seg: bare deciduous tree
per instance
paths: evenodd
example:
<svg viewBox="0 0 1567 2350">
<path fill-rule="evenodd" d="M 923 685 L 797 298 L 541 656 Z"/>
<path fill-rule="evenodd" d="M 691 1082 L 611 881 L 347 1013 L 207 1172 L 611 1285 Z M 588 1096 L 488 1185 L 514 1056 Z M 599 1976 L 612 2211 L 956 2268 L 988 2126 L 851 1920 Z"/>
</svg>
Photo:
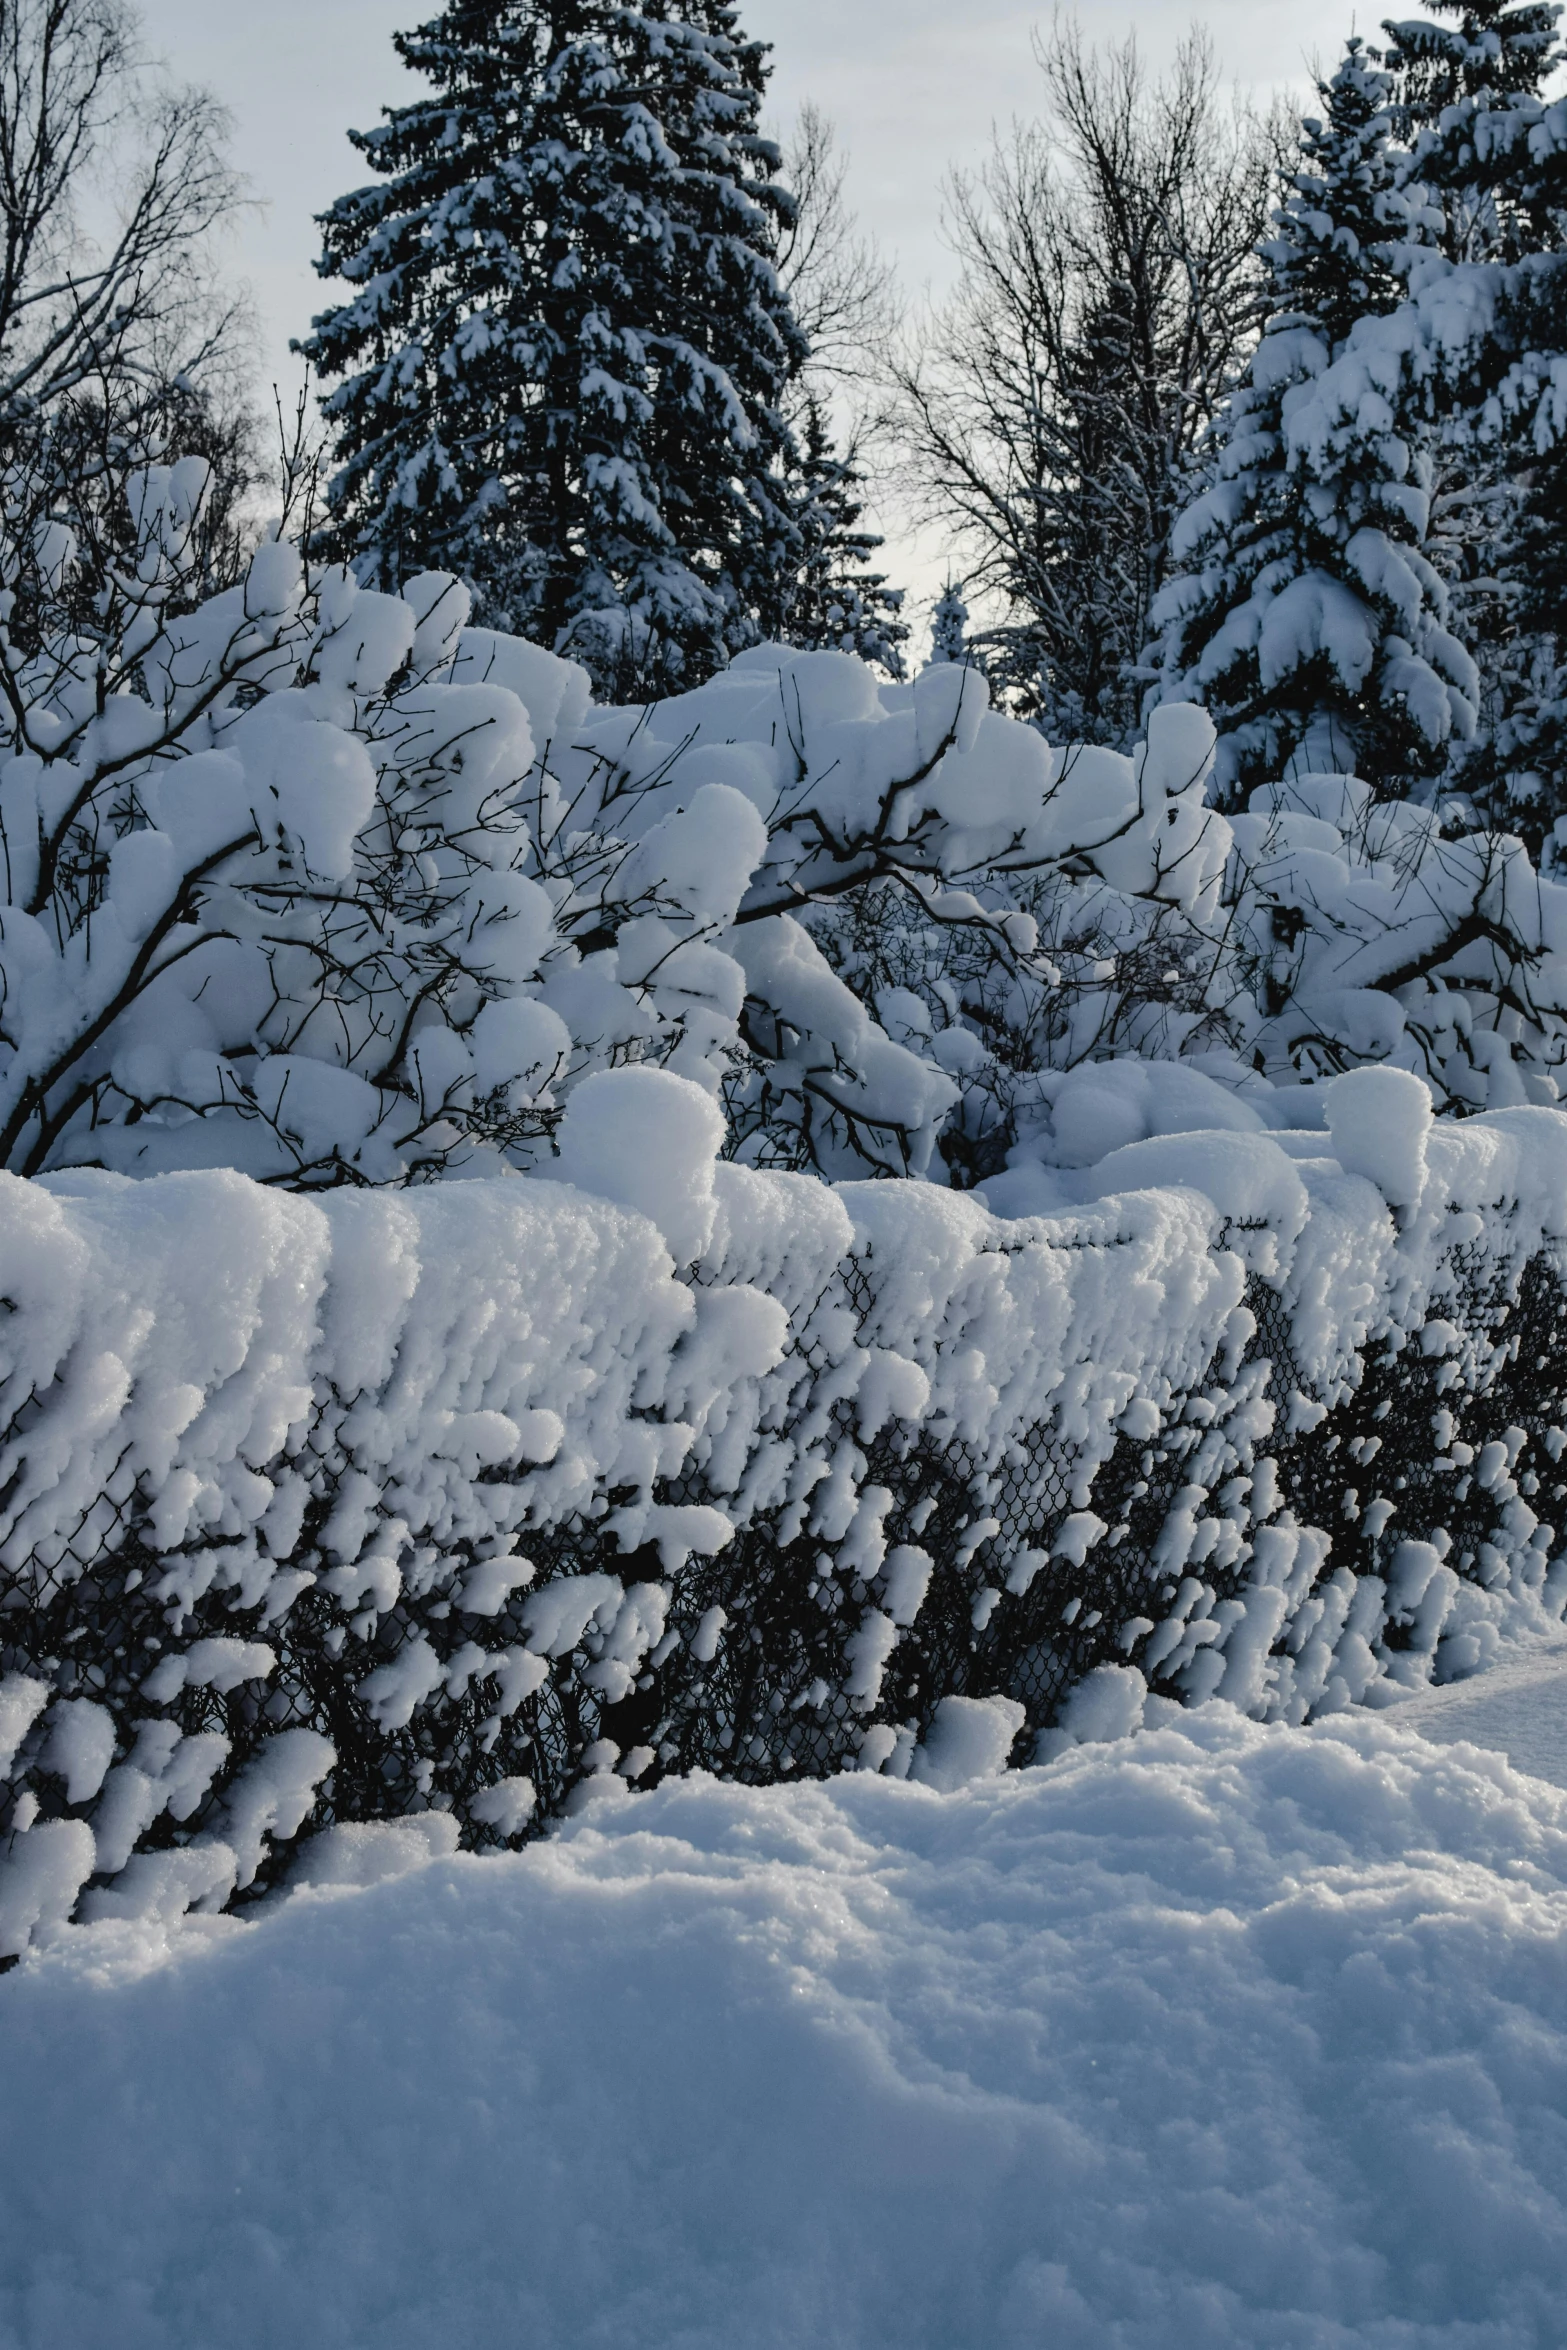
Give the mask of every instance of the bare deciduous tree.
<svg viewBox="0 0 1567 2350">
<path fill-rule="evenodd" d="M 209 594 L 239 575 L 254 532 L 244 508 L 257 479 L 256 426 L 246 399 L 250 336 L 246 304 L 219 293 L 210 238 L 240 201 L 240 185 L 223 154 L 229 119 L 205 91 L 174 85 L 143 56 L 136 15 L 119 0 L 0 0 L 0 490 L 11 530 L 44 531 L 69 551 L 47 617 L 25 570 L 6 580 L 12 639 L 27 647 L 65 612 L 90 634 L 116 565 L 135 558 L 137 525 L 123 494 L 129 472 L 170 455 L 205 459 L 210 482 L 174 596 Z"/>
<path fill-rule="evenodd" d="M 903 595 L 869 565 L 884 542 L 874 529 L 860 527 L 867 489 L 891 434 L 887 357 L 900 317 L 893 266 L 859 225 L 845 195 L 848 166 L 831 121 L 809 102 L 802 107 L 784 151 L 784 174 L 795 200 L 794 217 L 779 239 L 778 269 L 810 354 L 790 388 L 790 412 L 814 529 L 787 602 L 773 622 L 787 641 L 855 651 L 901 677 L 909 626 L 902 616 Z"/>
<path fill-rule="evenodd" d="M 211 231 L 236 205 L 240 187 L 222 152 L 228 118 L 205 91 L 158 84 L 139 53 L 134 20 L 118 0 L 0 0 L 0 421 L 32 415 L 107 371 L 148 372 L 167 360 L 172 341 L 194 346 L 183 355 L 200 357 L 227 329 L 207 313 L 203 247 Z M 89 214 L 95 205 L 107 218 L 100 234 Z"/>
<path fill-rule="evenodd" d="M 847 158 L 839 148 L 834 125 L 815 105 L 803 105 L 784 153 L 784 175 L 797 201 L 795 218 L 780 240 L 778 268 L 811 351 L 809 373 L 859 390 L 882 381 L 882 359 L 898 321 L 898 303 L 892 267 L 873 239 L 863 234 L 846 198 Z"/>
<path fill-rule="evenodd" d="M 993 620 L 974 637 L 999 688 L 1054 735 L 1124 743 L 1135 731 L 1140 696 L 1136 671 L 1184 465 L 1253 338 L 1258 274 L 1254 248 L 1265 226 L 1278 149 L 1273 126 L 1222 104 L 1211 47 L 1199 31 L 1185 38 L 1170 76 L 1152 80 L 1133 41 L 1096 51 L 1061 17 L 1038 52 L 1047 94 L 1044 120 L 1013 125 L 977 178 L 957 173 L 949 184 L 948 232 L 961 266 L 959 288 L 895 363 L 902 421 L 921 518 L 943 525 L 963 547 L 970 591 L 987 599 Z"/>
</svg>

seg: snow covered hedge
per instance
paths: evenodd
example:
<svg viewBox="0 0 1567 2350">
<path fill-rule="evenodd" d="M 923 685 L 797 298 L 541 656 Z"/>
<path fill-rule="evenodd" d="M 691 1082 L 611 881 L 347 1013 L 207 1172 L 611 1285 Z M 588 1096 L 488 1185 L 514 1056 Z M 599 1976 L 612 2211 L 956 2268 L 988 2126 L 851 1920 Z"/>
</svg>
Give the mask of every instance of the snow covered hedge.
<svg viewBox="0 0 1567 2350">
<path fill-rule="evenodd" d="M 1567 1583 L 1551 1560 L 1567 1405 L 1561 1394 L 1567 1117 L 1537 1108 L 1434 1123 L 1415 1079 L 1356 1071 L 1324 1090 L 1327 1130 L 1174 1133 L 1120 1147 L 1079 1178 L 1076 1208 L 1013 1220 L 933 1184 L 846 1184 L 724 1163 L 706 1095 L 667 1072 L 621 1069 L 580 1087 L 561 1133 L 560 1176 L 299 1197 L 217 1170 L 141 1181 L 88 1172 L 0 1186 L 1 1747 L 11 1833 L 0 1882 L 6 1948 L 56 1916 L 188 1907 L 271 1881 L 306 1828 L 414 1813 L 439 1842 L 510 1839 L 597 1770 L 639 1779 L 699 1763 L 752 1780 L 854 1764 L 940 1776 L 952 1696 L 1003 1701 L 966 1725 L 1007 1751 L 1025 1725 L 1054 1745 L 1127 1727 L 1151 1687 L 1293 1722 L 1481 1666 L 1504 1632 L 1560 1614 Z"/>
<path fill-rule="evenodd" d="M 572 664 L 467 625 L 465 592 L 435 573 L 386 598 L 267 544 L 241 587 L 179 616 L 200 468 L 138 475 L 139 566 L 108 593 L 101 635 L 12 643 L 2 612 L 0 1087 L 0 1773 L 6 1781 L 0 1943 L 73 1905 L 216 1903 L 274 1876 L 306 1827 L 421 1812 L 433 1834 L 505 1840 L 567 1801 L 583 1773 L 705 1764 L 751 1777 L 861 1763 L 939 1772 L 946 1699 L 999 1700 L 983 1736 L 1075 1735 L 1131 1716 L 1146 1683 L 1294 1719 L 1482 1662 L 1501 1625 L 1557 1607 L 1551 1557 L 1567 1123 L 1553 1108 L 1567 993 L 1567 892 L 1535 876 L 1521 847 L 1326 775 L 1266 789 L 1233 821 L 1205 805 L 1213 730 L 1191 706 L 1161 708 L 1137 757 L 1067 749 L 989 711 L 976 673 L 944 667 L 892 688 L 851 657 L 759 648 L 697 692 L 647 709 L 594 709 Z M 5 556 L 37 613 L 71 554 L 46 528 Z"/>
</svg>

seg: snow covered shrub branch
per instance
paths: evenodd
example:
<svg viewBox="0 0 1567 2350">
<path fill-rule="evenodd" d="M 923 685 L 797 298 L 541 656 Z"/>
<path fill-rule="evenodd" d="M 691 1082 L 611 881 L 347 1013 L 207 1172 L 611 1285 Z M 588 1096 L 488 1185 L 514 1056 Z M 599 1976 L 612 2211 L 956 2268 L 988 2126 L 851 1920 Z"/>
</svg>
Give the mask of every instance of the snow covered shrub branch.
<svg viewBox="0 0 1567 2350">
<path fill-rule="evenodd" d="M 1567 898 L 1558 884 L 1540 879 L 1519 840 L 1407 802 L 1376 803 L 1368 787 L 1352 778 L 1307 775 L 1289 786 L 1260 788 L 1247 815 L 1235 819 L 1235 903 L 1260 1015 L 1253 1048 L 1270 1067 L 1321 1075 L 1362 1061 L 1411 1067 L 1428 1080 L 1438 1099 L 1460 1108 L 1554 1101 L 1567 1039 Z"/>
<path fill-rule="evenodd" d="M 533 970 L 550 930 L 549 902 L 522 870 L 529 844 L 520 798 L 534 757 L 525 711 L 514 695 L 486 686 L 429 688 L 427 674 L 450 656 L 467 614 L 466 592 L 441 574 L 411 583 L 407 598 L 365 597 L 341 571 L 307 576 L 295 549 L 279 539 L 260 547 L 236 588 L 189 603 L 193 540 L 210 481 L 203 462 L 186 460 L 133 472 L 124 485 L 134 528 L 134 562 L 110 572 L 94 630 L 54 624 L 75 552 L 66 529 L 28 514 L 24 481 L 7 507 L 5 619 L 0 620 L 0 829 L 6 864 L 0 955 L 0 1160 L 20 1173 L 85 1160 L 141 1171 L 189 1163 L 239 1163 L 269 1181 L 387 1180 L 441 1168 L 469 1137 L 542 1130 L 526 1104 L 503 1093 L 519 1076 L 515 1053 L 458 1128 L 448 1118 L 450 1082 L 421 1031 L 455 1001 L 467 1028 Z M 29 642 L 10 634 L 17 605 L 29 615 Z"/>
<path fill-rule="evenodd" d="M 1130 1055 L 1180 1060 L 1222 1103 L 1369 1059 L 1402 1061 L 1464 1106 L 1552 1097 L 1562 1035 L 1562 897 L 1513 843 L 1398 805 L 1375 814 L 1353 778 L 1265 788 L 1233 822 L 1206 805 L 1213 729 L 1188 705 L 1159 708 L 1135 757 L 1044 739 L 990 709 L 980 673 L 956 664 L 888 685 L 852 656 L 757 647 L 696 692 L 636 708 L 593 708 L 582 671 L 521 641 L 468 627 L 462 587 L 429 573 L 396 598 L 361 590 L 340 570 L 311 575 L 281 540 L 259 549 L 242 586 L 183 608 L 205 469 L 192 460 L 130 477 L 137 561 L 112 577 L 100 626 L 3 637 L 6 754 L 0 780 L 7 899 L 0 942 L 0 1143 L 15 1172 L 89 1162 L 133 1172 L 220 1162 L 307 1187 L 544 1166 L 569 1093 L 593 1070 L 646 1060 L 693 1079 L 720 1103 L 734 1156 L 835 1174 L 949 1170 L 961 1184 L 1050 1151 L 1057 1082 L 1080 1063 Z M 5 574 L 45 609 L 72 561 L 67 534 L 32 522 L 10 534 Z"/>
<path fill-rule="evenodd" d="M 1567 900 L 1511 836 L 1479 827 L 1463 805 L 1381 804 L 1358 778 L 1326 775 L 1261 787 L 1233 820 L 1208 806 L 1214 730 L 1199 709 L 1164 705 L 1132 758 L 1092 745 L 1050 749 L 1035 732 L 988 709 L 983 677 L 958 665 L 890 686 L 847 657 L 756 648 L 696 693 L 629 710 L 590 710 L 546 762 L 559 814 L 536 825 L 560 932 L 581 958 L 540 983 L 578 1035 L 590 972 L 608 1018 L 607 1058 L 660 1057 L 722 1093 L 733 1154 L 753 1164 L 813 1165 L 830 1174 L 941 1170 L 961 1185 L 994 1176 L 1006 1161 L 1054 1160 L 1052 1105 L 1066 1074 L 1107 1058 L 1179 1062 L 1186 1087 L 1208 1087 L 1210 1123 L 1297 1121 L 1290 1090 L 1367 1061 L 1411 1068 L 1457 1108 L 1554 1101 L 1562 1057 Z M 657 902 L 629 894 L 674 857 Z M 696 1000 L 705 1000 L 708 1045 L 695 1049 Z M 717 888 L 722 839 L 737 860 Z"/>
<path fill-rule="evenodd" d="M 241 586 L 192 604 L 188 588 L 207 472 L 189 459 L 127 478 L 136 560 L 112 572 L 90 634 L 62 606 L 74 550 L 64 525 L 31 514 L 19 483 L 3 557 L 26 637 L 5 633 L 0 795 L 7 887 L 0 951 L 0 1158 L 18 1173 L 85 1161 L 140 1173 L 189 1164 L 236 1163 L 262 1179 L 319 1186 L 538 1162 L 571 1087 L 598 1067 L 657 1060 L 724 1097 L 737 1150 L 825 1168 L 923 1169 L 958 1089 L 939 1057 L 899 1045 L 794 918 L 883 880 L 898 885 L 926 924 L 981 935 L 1006 969 L 1041 969 L 1035 921 L 1005 891 L 1064 860 L 1116 868 L 1112 884 L 1157 905 L 1208 906 L 1228 837 L 1201 809 L 1201 747 L 1177 712 L 1158 720 L 1175 749 L 1126 765 L 1109 800 L 1076 753 L 1055 761 L 1036 734 L 988 712 L 978 675 L 958 667 L 885 692 L 857 659 L 762 648 L 696 694 L 629 710 L 590 710 L 582 671 L 519 641 L 467 627 L 463 588 L 432 572 L 394 598 L 360 590 L 344 571 L 309 572 L 281 539 L 259 549 Z"/>
<path fill-rule="evenodd" d="M 1111 896 L 1127 931 L 1194 924 L 1211 944 L 1230 834 L 1202 802 L 1210 732 L 1198 714 L 1164 710 L 1135 762 L 1084 748 L 1054 754 L 1034 731 L 989 710 L 983 678 L 964 666 L 929 669 L 910 685 L 885 685 L 848 656 L 750 651 L 698 692 L 645 708 L 591 713 L 549 759 L 564 815 L 556 832 L 541 834 L 546 871 L 557 852 L 575 894 L 558 905 L 557 921 L 585 949 L 584 966 L 637 983 L 639 956 L 684 952 L 669 922 L 706 922 L 705 938 L 735 969 L 728 983 L 741 1026 L 720 1074 L 736 1152 L 758 1163 L 814 1164 L 827 1172 L 922 1170 L 977 1058 L 991 1060 L 953 996 L 943 1012 L 941 959 L 964 954 L 1025 995 L 1062 989 L 1064 973 L 1041 946 L 1037 895 L 1080 875 L 1088 895 Z M 711 878 L 700 908 L 689 875 L 649 928 L 604 860 L 607 839 L 631 842 L 624 873 L 640 881 L 654 852 L 666 866 L 687 824 Z M 856 927 L 922 941 L 935 1014 L 844 945 Z M 719 810 L 749 859 L 715 886 Z M 666 987 L 681 966 L 658 966 Z"/>
<path fill-rule="evenodd" d="M 629 708 L 596 708 L 575 665 L 467 622 L 465 590 L 437 572 L 388 597 L 304 565 L 280 538 L 258 549 L 243 583 L 214 598 L 189 593 L 207 472 L 193 459 L 127 477 L 136 560 L 112 571 L 91 631 L 64 610 L 71 537 L 13 487 L 0 554 L 14 604 L 0 623 L 0 832 L 6 855 L 0 929 L 0 1161 L 19 1173 L 88 1162 L 137 1173 L 211 1163 L 306 1187 L 545 1167 L 570 1092 L 596 1070 L 644 1060 L 695 1080 L 721 1107 L 732 1156 L 833 1174 L 945 1172 L 961 1186 L 1055 1153 L 1052 1108 L 1062 1078 L 1087 1061 L 1171 1059 L 1212 1090 L 1214 1119 L 1285 1086 L 1370 1059 L 1410 1066 L 1461 1107 L 1552 1099 L 1563 1045 L 1565 898 L 1512 841 L 1449 809 L 1380 808 L 1352 777 L 1263 786 L 1233 820 L 1207 805 L 1214 730 L 1189 704 L 1157 708 L 1134 756 L 1044 738 L 989 708 L 981 673 L 958 664 L 889 684 L 853 656 L 756 647 L 695 692 Z"/>
</svg>

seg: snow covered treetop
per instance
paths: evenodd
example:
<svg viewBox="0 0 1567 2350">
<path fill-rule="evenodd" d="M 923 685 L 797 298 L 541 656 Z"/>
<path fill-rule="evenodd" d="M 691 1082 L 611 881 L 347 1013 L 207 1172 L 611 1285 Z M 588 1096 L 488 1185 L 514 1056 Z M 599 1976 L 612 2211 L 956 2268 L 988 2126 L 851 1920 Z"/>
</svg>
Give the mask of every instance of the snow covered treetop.
<svg viewBox="0 0 1567 2350">
<path fill-rule="evenodd" d="M 323 400 L 337 459 L 322 550 L 350 561 L 366 584 L 391 589 L 436 562 L 475 584 L 481 616 L 617 669 L 699 678 L 758 633 L 757 616 L 781 609 L 821 516 L 783 411 L 807 349 L 776 266 L 778 233 L 794 216 L 777 146 L 760 129 L 766 47 L 744 37 L 726 0 L 640 7 L 613 0 L 497 6 L 458 0 L 396 46 L 434 89 L 354 140 L 382 178 L 341 198 L 323 217 L 322 274 L 346 281 L 347 298 L 317 318 L 304 352 L 330 387 Z M 611 615 L 632 633 L 616 643 Z"/>
</svg>

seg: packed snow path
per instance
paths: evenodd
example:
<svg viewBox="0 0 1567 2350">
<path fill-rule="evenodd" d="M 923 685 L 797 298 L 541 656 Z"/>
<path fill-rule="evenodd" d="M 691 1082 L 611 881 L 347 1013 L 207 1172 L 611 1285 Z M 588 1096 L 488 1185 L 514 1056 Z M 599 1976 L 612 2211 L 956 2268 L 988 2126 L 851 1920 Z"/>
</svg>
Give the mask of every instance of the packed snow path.
<svg viewBox="0 0 1567 2350">
<path fill-rule="evenodd" d="M 1431 1740 L 1449 1744 L 1463 1742 L 1501 1751 L 1516 1768 L 1567 1789 L 1567 1641 L 1525 1650 L 1516 1658 L 1470 1678 L 1421 1693 L 1397 1706 L 1397 1720 Z"/>
<path fill-rule="evenodd" d="M 950 1794 L 864 1775 L 757 1791 L 701 1779 L 592 1801 L 564 1833 L 513 1857 L 444 1859 L 366 1891 L 295 1891 L 254 1922 L 192 1920 L 166 1948 L 146 1923 L 71 1929 L 0 1983 L 0 2342 L 6 2350 L 431 2350 L 1008 2350 L 1426 2350 L 1535 2350 L 1564 2341 L 1567 2210 L 1567 1796 L 1486 1753 L 1430 1745 L 1390 1718 L 1357 1714 L 1304 1730 L 1258 1726 L 1220 1706 Z M 358 1832 L 363 1875 L 413 1851 L 408 1825 Z"/>
</svg>

